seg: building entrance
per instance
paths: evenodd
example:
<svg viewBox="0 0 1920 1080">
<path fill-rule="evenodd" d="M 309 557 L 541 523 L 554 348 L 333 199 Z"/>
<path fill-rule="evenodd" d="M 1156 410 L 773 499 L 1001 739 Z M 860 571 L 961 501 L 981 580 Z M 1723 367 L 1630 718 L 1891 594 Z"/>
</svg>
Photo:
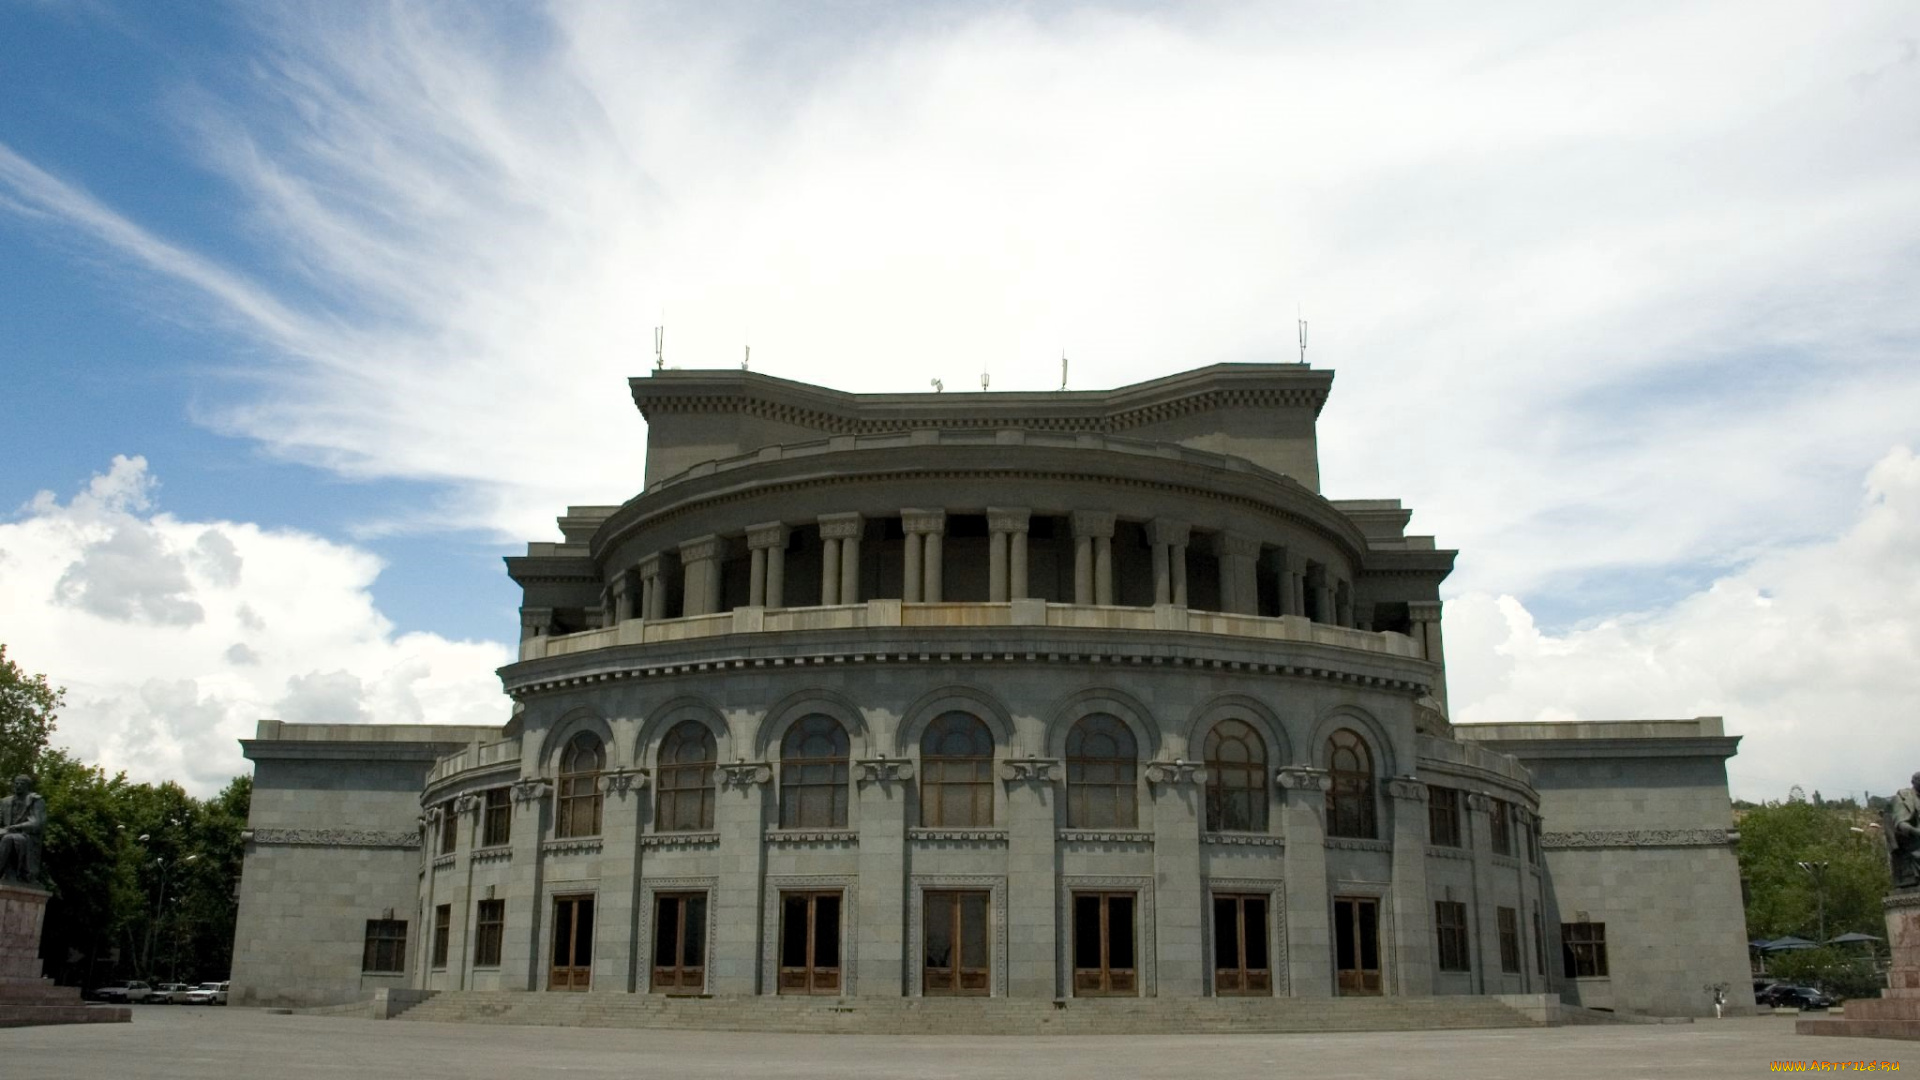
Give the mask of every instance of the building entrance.
<svg viewBox="0 0 1920 1080">
<path fill-rule="evenodd" d="M 1268 924 L 1268 898 L 1263 895 L 1216 895 L 1213 900 L 1215 992 L 1218 996 L 1271 995 L 1272 987 Z"/>
<path fill-rule="evenodd" d="M 652 969 L 650 988 L 655 993 L 678 994 L 698 994 L 704 992 L 707 903 L 706 892 L 659 894 L 656 899 Z"/>
<path fill-rule="evenodd" d="M 1338 994 L 1345 996 L 1377 996 L 1382 994 L 1378 933 L 1378 899 L 1368 897 L 1336 897 L 1334 901 L 1336 969 Z"/>
<path fill-rule="evenodd" d="M 589 895 L 555 897 L 549 990 L 584 991 L 590 987 L 594 920 L 594 897 Z"/>
<path fill-rule="evenodd" d="M 1136 898 L 1135 893 L 1076 892 L 1073 897 L 1073 991 L 1076 996 L 1132 996 L 1137 994 L 1135 918 Z"/>
<path fill-rule="evenodd" d="M 929 891 L 925 893 L 923 979 L 923 993 L 929 996 L 984 995 L 990 994 L 989 891 Z"/>
<path fill-rule="evenodd" d="M 781 994 L 835 995 L 841 993 L 842 982 L 841 959 L 841 915 L 842 893 L 837 890 L 816 892 L 783 892 L 781 904 L 780 949 L 777 992 Z"/>
</svg>

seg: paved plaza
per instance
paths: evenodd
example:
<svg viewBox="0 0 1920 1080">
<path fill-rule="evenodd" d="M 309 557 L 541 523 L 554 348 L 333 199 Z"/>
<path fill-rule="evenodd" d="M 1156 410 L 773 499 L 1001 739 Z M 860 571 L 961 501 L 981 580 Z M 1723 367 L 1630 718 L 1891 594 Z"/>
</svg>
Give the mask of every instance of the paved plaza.
<svg viewBox="0 0 1920 1080">
<path fill-rule="evenodd" d="M 1310 1077 L 1315 1079 L 1395 1077 L 1537 1078 L 1752 1077 L 1767 1074 L 1773 1060 L 1898 1061 L 1904 1073 L 1920 1069 L 1920 1043 L 1796 1036 L 1789 1017 L 1748 1018 L 1680 1025 L 1309 1035 L 1074 1037 L 977 1037 L 830 1036 L 455 1025 L 281 1015 L 251 1010 L 137 1006 L 133 1024 L 0 1030 L 0 1076 L 26 1078 L 139 1077 L 145 1080 L 211 1080 L 242 1077 L 461 1080 L 496 1077 L 629 1078 L 633 1076 L 799 1078 L 1025 1078 L 1109 1080 L 1118 1077 Z"/>
</svg>

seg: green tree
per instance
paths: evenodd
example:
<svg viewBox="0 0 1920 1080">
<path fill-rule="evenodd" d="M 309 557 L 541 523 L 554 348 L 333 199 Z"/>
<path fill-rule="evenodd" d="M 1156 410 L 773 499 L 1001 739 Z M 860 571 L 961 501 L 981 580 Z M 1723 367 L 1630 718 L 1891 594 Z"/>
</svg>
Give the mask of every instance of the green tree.
<svg viewBox="0 0 1920 1080">
<path fill-rule="evenodd" d="M 45 676 L 40 674 L 29 676 L 15 663 L 6 657 L 6 646 L 0 643 L 0 775 L 9 778 L 29 771 L 47 745 L 55 726 L 56 714 L 64 699 L 65 690 L 50 686 Z"/>
<path fill-rule="evenodd" d="M 1785 802 L 1768 804 L 1745 812 L 1739 819 L 1740 840 L 1736 851 L 1749 896 L 1746 911 L 1749 934 L 1763 939 L 1794 935 L 1817 941 L 1821 935 L 1821 913 L 1824 900 L 1825 933 L 1828 938 L 1852 931 L 1884 936 L 1885 928 L 1881 900 L 1892 885 L 1883 843 L 1868 827 L 1872 820 L 1855 809 L 1830 804 L 1824 806 L 1791 797 Z"/>
</svg>

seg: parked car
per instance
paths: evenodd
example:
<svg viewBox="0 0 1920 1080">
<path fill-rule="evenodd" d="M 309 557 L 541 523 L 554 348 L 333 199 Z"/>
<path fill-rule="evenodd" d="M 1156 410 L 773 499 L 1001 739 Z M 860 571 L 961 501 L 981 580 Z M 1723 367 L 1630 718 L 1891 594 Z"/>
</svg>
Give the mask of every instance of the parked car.
<svg viewBox="0 0 1920 1080">
<path fill-rule="evenodd" d="M 130 980 L 106 984 L 97 989 L 94 995 L 101 1001 L 120 1003 L 138 1003 L 147 1001 L 153 993 L 152 987 L 146 981 Z"/>
<path fill-rule="evenodd" d="M 148 1003 L 161 1004 L 184 1004 L 186 1000 L 186 995 L 193 988 L 190 984 L 168 982 L 157 984 L 148 998 Z"/>
<path fill-rule="evenodd" d="M 1756 995 L 1757 1003 L 1779 1008 L 1792 1008 L 1804 1010 L 1829 1008 L 1837 1003 L 1835 999 L 1814 988 L 1780 984 L 1776 984 Z"/>
<path fill-rule="evenodd" d="M 226 1005 L 228 1001 L 228 981 L 203 983 L 187 991 L 183 999 L 186 1004 L 213 1005 Z"/>
</svg>

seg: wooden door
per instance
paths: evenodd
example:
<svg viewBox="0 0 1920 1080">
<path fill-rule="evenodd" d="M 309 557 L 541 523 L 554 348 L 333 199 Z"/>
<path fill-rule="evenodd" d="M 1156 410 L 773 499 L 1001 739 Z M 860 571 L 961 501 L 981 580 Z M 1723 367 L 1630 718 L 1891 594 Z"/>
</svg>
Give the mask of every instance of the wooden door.
<svg viewBox="0 0 1920 1080">
<path fill-rule="evenodd" d="M 703 892 L 656 894 L 652 971 L 650 988 L 653 993 L 679 994 L 699 994 L 704 992 L 707 906 L 707 894 Z"/>
<path fill-rule="evenodd" d="M 549 990 L 584 991 L 590 987 L 594 923 L 594 897 L 589 895 L 555 897 Z"/>
<path fill-rule="evenodd" d="M 1135 915 L 1136 897 L 1134 893 L 1076 892 L 1073 897 L 1073 991 L 1076 996 L 1133 996 L 1138 994 Z"/>
<path fill-rule="evenodd" d="M 1213 899 L 1215 993 L 1219 996 L 1269 996 L 1272 991 L 1271 965 L 1269 945 L 1268 897 L 1263 895 L 1234 895 L 1216 894 Z"/>
<path fill-rule="evenodd" d="M 815 892 L 782 892 L 779 952 L 778 992 L 782 994 L 838 995 L 842 987 L 841 954 L 841 890 Z"/>
<path fill-rule="evenodd" d="M 1337 985 L 1338 993 L 1344 996 L 1377 996 L 1383 993 L 1379 955 L 1378 899 L 1363 897 L 1338 897 L 1334 899 Z"/>
<path fill-rule="evenodd" d="M 924 894 L 923 993 L 929 996 L 984 995 L 990 994 L 989 891 L 929 891 Z"/>
</svg>

